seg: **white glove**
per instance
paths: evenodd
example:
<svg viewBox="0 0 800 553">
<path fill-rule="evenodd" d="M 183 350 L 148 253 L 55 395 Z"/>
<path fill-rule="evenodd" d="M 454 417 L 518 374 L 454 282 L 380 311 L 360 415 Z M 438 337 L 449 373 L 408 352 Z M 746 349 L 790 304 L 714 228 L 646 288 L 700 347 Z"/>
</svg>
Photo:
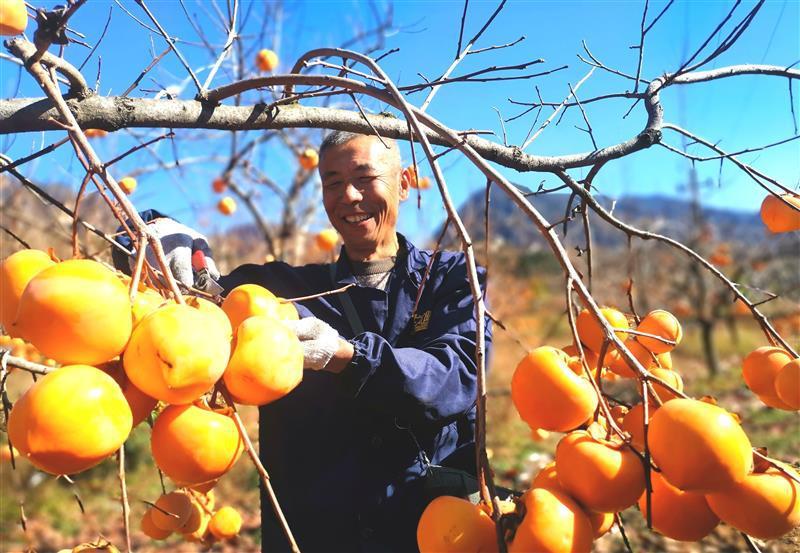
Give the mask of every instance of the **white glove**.
<svg viewBox="0 0 800 553">
<path fill-rule="evenodd" d="M 340 337 L 337 331 L 320 319 L 313 317 L 309 317 L 294 321 L 281 321 L 297 335 L 303 349 L 304 359 L 304 368 L 316 370 L 322 370 L 338 350 Z"/>
<path fill-rule="evenodd" d="M 176 279 L 188 286 L 194 286 L 194 276 L 192 266 L 192 253 L 197 250 L 202 250 L 205 256 L 210 276 L 215 280 L 219 279 L 220 275 L 213 259 L 211 249 L 205 236 L 190 228 L 169 218 L 159 218 L 148 224 L 148 229 L 155 233 L 161 243 L 169 267 Z M 146 253 L 147 260 L 155 269 L 160 269 L 151 246 L 147 246 Z M 135 264 L 135 257 L 129 257 L 129 263 L 133 271 Z"/>
</svg>

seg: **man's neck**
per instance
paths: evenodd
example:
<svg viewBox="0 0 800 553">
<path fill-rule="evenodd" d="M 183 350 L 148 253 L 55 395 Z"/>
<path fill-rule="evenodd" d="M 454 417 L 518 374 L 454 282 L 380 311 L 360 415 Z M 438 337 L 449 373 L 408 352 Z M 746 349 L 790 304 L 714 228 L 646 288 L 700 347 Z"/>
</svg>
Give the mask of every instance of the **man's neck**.
<svg viewBox="0 0 800 553">
<path fill-rule="evenodd" d="M 399 249 L 399 243 L 396 233 L 388 243 L 379 245 L 377 248 L 361 249 L 352 246 L 345 243 L 345 251 L 349 260 L 356 262 L 360 262 L 375 261 L 391 259 L 397 256 Z"/>
</svg>

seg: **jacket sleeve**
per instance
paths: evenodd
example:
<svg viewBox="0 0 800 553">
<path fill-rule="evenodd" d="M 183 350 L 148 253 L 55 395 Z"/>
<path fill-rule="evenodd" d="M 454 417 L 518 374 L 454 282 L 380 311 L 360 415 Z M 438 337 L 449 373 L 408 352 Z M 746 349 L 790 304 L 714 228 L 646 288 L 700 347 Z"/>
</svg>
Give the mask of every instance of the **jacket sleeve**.
<svg viewBox="0 0 800 553">
<path fill-rule="evenodd" d="M 474 303 L 466 273 L 466 264 L 462 257 L 462 262 L 449 272 L 443 284 L 435 291 L 429 328 L 411 341 L 414 347 L 394 347 L 380 335 L 369 332 L 362 333 L 350 340 L 355 350 L 354 358 L 342 374 L 358 401 L 369 408 L 389 413 L 409 422 L 422 421 L 447 424 L 470 410 L 475 403 L 477 394 L 477 366 L 475 361 L 476 329 Z M 487 360 L 491 339 L 491 326 L 487 317 L 485 331 Z M 485 290 L 485 271 L 479 268 L 480 289 Z"/>
<path fill-rule="evenodd" d="M 121 271 L 130 276 L 131 270 L 128 261 L 128 257 L 121 251 L 116 248 L 111 248 L 112 257 L 112 261 L 116 269 Z M 117 235 L 115 241 L 130 251 L 136 250 L 128 235 L 123 232 L 123 227 L 119 226 L 116 231 Z M 138 213 L 144 222 L 148 223 L 158 218 L 168 217 L 155 209 L 149 209 Z M 128 219 L 127 225 L 132 227 L 132 222 Z"/>
</svg>

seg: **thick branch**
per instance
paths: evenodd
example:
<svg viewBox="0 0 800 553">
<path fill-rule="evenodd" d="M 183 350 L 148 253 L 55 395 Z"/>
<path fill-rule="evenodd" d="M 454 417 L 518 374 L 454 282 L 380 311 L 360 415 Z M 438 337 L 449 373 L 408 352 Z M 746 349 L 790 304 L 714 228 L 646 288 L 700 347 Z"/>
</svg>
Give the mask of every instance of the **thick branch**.
<svg viewBox="0 0 800 553">
<path fill-rule="evenodd" d="M 255 130 L 289 128 L 320 128 L 368 134 L 374 133 L 373 127 L 384 137 L 396 139 L 409 139 L 407 124 L 401 120 L 380 115 L 367 115 L 369 123 L 357 112 L 328 108 L 307 107 L 292 105 L 269 111 L 265 105 L 245 106 L 209 106 L 193 100 L 163 100 L 92 96 L 82 101 L 71 99 L 66 102 L 81 128 L 98 128 L 112 131 L 124 128 L 196 128 L 230 130 Z M 596 151 L 560 156 L 541 156 L 525 154 L 515 147 L 508 147 L 471 135 L 465 141 L 485 159 L 522 172 L 575 168 L 619 158 L 652 145 L 658 141 L 653 133 L 642 133 L 628 141 Z M 0 134 L 52 130 L 61 130 L 53 119 L 59 115 L 49 100 L 40 98 L 0 100 Z M 450 146 L 449 142 L 432 132 L 425 131 L 432 145 Z"/>
</svg>

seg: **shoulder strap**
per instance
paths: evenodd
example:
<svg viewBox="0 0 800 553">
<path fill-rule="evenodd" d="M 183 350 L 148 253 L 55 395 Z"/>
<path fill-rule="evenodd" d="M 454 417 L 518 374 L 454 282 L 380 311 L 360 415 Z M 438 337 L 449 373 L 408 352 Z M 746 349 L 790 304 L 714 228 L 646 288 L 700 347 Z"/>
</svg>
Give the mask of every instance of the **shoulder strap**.
<svg viewBox="0 0 800 553">
<path fill-rule="evenodd" d="M 363 333 L 364 329 L 357 312 L 346 290 L 338 295 L 343 308 L 344 313 L 355 336 Z M 332 284 L 336 282 L 336 264 L 332 263 L 328 267 Z"/>
</svg>

